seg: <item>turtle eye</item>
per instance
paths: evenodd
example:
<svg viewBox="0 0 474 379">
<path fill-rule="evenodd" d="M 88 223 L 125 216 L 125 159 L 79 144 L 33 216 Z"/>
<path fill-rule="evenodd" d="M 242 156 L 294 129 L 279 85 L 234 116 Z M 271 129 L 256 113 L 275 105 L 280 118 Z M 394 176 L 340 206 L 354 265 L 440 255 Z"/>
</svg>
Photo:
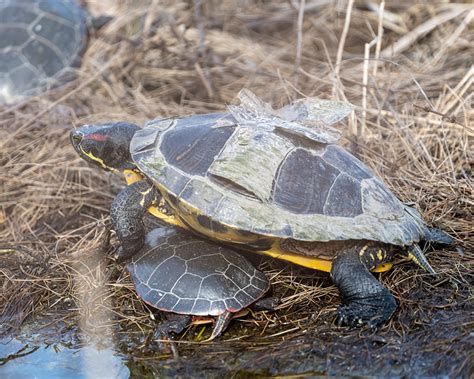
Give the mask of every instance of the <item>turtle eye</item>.
<svg viewBox="0 0 474 379">
<path fill-rule="evenodd" d="M 82 141 L 83 137 L 83 133 L 79 131 L 76 130 L 71 133 L 71 138 L 74 143 L 78 144 Z"/>
</svg>

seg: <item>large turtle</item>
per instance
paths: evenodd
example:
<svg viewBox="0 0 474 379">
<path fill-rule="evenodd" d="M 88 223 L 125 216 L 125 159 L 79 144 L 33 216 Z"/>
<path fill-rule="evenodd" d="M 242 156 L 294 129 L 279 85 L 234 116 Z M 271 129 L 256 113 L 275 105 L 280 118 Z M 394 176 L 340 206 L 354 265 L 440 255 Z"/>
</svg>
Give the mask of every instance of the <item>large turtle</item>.
<svg viewBox="0 0 474 379">
<path fill-rule="evenodd" d="M 88 25 L 101 26 L 109 19 L 104 16 L 93 20 L 89 17 L 85 9 L 75 0 L 0 0 L 0 103 L 11 103 L 39 93 L 54 86 L 70 77 L 72 68 L 79 65 L 81 56 L 85 50 L 88 37 Z"/>
<path fill-rule="evenodd" d="M 378 325 L 387 320 L 396 308 L 396 300 L 373 276 L 369 270 L 386 271 L 397 252 L 408 256 L 428 271 L 434 273 L 417 243 L 424 240 L 450 244 L 453 240 L 443 232 L 427 227 L 416 210 L 401 203 L 367 166 L 337 144 L 338 133 L 329 126 L 345 117 L 352 107 L 340 102 L 311 98 L 297 101 L 276 111 L 245 90 L 240 94 L 241 106 L 229 106 L 229 112 L 152 120 L 142 129 L 130 123 L 118 122 L 84 126 L 71 132 L 71 140 L 77 152 L 86 160 L 108 170 L 124 172 L 129 185 L 116 196 L 111 209 L 112 221 L 121 243 L 119 259 L 127 259 L 142 247 L 145 233 L 142 219 L 147 209 L 162 220 L 191 230 L 212 239 L 236 245 L 305 266 L 329 272 L 346 303 L 338 309 L 339 322 L 352 325 L 363 323 Z M 314 248 L 288 250 L 287 246 L 311 241 Z"/>
<path fill-rule="evenodd" d="M 170 227 L 159 227 L 149 232 L 146 237 L 145 246 L 126 263 L 138 295 L 148 304 L 162 311 L 175 313 L 180 316 L 162 324 L 156 329 L 159 333 L 171 331 L 180 333 L 189 322 L 192 316 L 212 316 L 217 318 L 210 340 L 218 336 L 226 329 L 234 314 L 251 305 L 261 309 L 272 309 L 276 299 L 271 297 L 261 298 L 270 288 L 269 280 L 263 273 L 254 268 L 248 260 L 228 247 L 207 241 Z"/>
</svg>

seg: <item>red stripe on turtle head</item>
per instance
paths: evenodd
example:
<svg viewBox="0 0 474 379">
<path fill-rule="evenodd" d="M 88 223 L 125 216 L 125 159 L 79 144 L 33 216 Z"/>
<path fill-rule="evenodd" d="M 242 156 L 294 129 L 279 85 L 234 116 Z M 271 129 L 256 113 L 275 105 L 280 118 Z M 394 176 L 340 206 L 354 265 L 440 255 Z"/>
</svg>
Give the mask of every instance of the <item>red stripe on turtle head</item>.
<svg viewBox="0 0 474 379">
<path fill-rule="evenodd" d="M 92 134 L 86 134 L 84 137 L 84 139 L 88 139 L 93 140 L 99 142 L 103 142 L 107 140 L 108 138 L 108 136 L 102 134 L 94 133 Z"/>
</svg>

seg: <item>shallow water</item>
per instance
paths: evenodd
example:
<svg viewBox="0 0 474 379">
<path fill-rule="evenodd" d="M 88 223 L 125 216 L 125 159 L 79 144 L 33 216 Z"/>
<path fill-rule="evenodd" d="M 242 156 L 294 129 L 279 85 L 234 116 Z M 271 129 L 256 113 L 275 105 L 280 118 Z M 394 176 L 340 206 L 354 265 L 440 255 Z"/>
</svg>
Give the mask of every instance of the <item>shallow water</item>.
<svg viewBox="0 0 474 379">
<path fill-rule="evenodd" d="M 330 320 L 323 317 L 314 325 L 309 319 L 305 333 L 286 338 L 264 336 L 250 324 L 235 321 L 222 338 L 210 343 L 195 343 L 196 338 L 202 326 L 190 329 L 186 337 L 177 338 L 173 343 L 162 344 L 155 340 L 151 341 L 144 334 L 116 327 L 104 338 L 91 341 L 91 337 L 75 326 L 61 322 L 45 324 L 43 320 L 23 326 L 22 332 L 15 337 L 0 339 L 0 379 L 21 378 L 69 378 L 76 379 L 103 378 L 210 377 L 258 378 L 272 376 L 358 376 L 455 377 L 472 378 L 473 366 L 469 356 L 474 341 L 469 330 L 469 315 L 465 308 L 449 311 L 439 310 L 434 313 L 429 325 L 413 325 L 407 334 L 401 335 L 385 329 L 375 331 L 364 329 L 356 331 L 335 327 Z"/>
<path fill-rule="evenodd" d="M 125 359 L 110 347 L 106 348 L 99 348 L 93 345 L 88 345 L 78 348 L 70 348 L 60 343 L 49 345 L 42 343 L 36 343 L 32 340 L 24 342 L 14 338 L 12 339 L 0 339 L 0 375 L 1 379 L 36 378 L 46 378 L 50 379 L 63 378 L 75 379 L 104 378 L 129 378 L 130 370 L 125 364 Z"/>
</svg>

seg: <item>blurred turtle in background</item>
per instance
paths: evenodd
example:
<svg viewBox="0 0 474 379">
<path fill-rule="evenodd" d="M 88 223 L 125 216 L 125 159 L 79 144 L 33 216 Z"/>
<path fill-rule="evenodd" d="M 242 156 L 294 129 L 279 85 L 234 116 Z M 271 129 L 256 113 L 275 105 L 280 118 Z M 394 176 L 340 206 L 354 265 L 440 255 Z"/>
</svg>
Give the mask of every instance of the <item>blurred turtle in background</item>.
<svg viewBox="0 0 474 379">
<path fill-rule="evenodd" d="M 346 117 L 353 108 L 342 102 L 312 98 L 298 100 L 276 111 L 247 90 L 240 92 L 241 105 L 229 106 L 229 112 L 152 120 L 142 129 L 130 123 L 118 122 L 84 126 L 71 132 L 71 142 L 83 159 L 107 170 L 123 172 L 129 185 L 116 196 L 111 209 L 112 222 L 121 243 L 118 255 L 122 261 L 131 257 L 144 245 L 145 229 L 142 219 L 147 210 L 162 220 L 215 240 L 330 273 L 345 302 L 338 310 L 338 322 L 351 325 L 365 324 L 376 326 L 388 320 L 396 308 L 395 298 L 370 272 L 388 270 L 397 255 L 408 257 L 429 272 L 434 273 L 418 244 L 423 241 L 451 244 L 453 240 L 442 231 L 428 228 L 418 212 L 402 203 L 361 161 L 336 144 L 341 133 L 330 126 Z M 287 249 L 293 243 L 312 243 L 312 248 L 305 251 Z"/>
<path fill-rule="evenodd" d="M 79 66 L 82 55 L 85 51 L 89 36 L 88 27 L 100 28 L 111 18 L 105 16 L 92 19 L 84 8 L 76 0 L 0 0 L 0 104 L 10 104 L 30 96 L 36 95 L 72 78 L 73 68 Z"/>
</svg>

